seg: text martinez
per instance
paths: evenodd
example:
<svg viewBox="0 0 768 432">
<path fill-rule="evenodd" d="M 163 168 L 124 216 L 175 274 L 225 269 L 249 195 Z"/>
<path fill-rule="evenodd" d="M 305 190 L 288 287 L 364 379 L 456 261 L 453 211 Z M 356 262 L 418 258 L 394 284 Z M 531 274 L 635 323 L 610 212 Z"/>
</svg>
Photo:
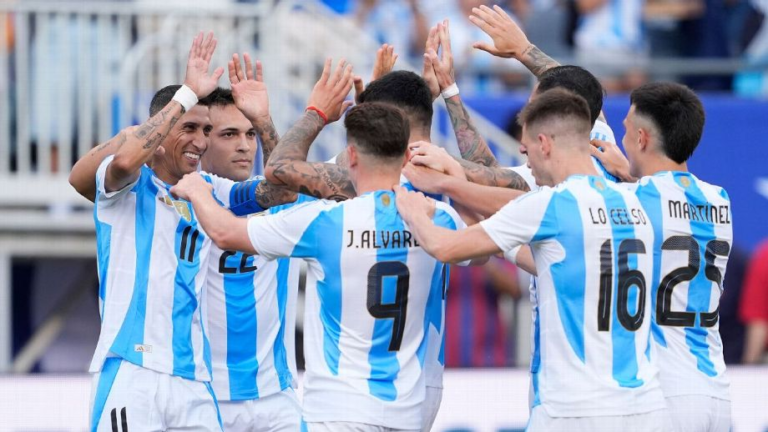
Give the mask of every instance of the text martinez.
<svg viewBox="0 0 768 432">
<path fill-rule="evenodd" d="M 695 205 L 687 202 L 675 201 L 669 200 L 668 207 L 669 217 L 694 221 L 705 222 L 719 224 L 731 224 L 729 205 L 724 205 L 714 206 L 709 204 Z"/>
<path fill-rule="evenodd" d="M 410 231 L 405 230 L 387 231 L 381 230 L 377 231 L 373 230 L 364 230 L 360 231 L 352 230 L 347 230 L 348 234 L 348 239 L 347 248 L 365 248 L 369 249 L 404 248 L 420 247 L 420 245 Z"/>
</svg>

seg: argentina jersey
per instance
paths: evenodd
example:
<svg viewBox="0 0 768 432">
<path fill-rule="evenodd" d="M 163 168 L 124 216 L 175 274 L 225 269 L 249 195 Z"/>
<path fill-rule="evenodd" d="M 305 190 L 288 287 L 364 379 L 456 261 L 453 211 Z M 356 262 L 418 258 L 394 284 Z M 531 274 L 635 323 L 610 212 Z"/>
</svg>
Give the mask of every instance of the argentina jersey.
<svg viewBox="0 0 768 432">
<path fill-rule="evenodd" d="M 655 233 L 654 254 L 654 273 L 651 282 L 652 298 L 654 354 L 658 355 L 661 383 L 665 396 L 700 395 L 729 400 L 729 382 L 725 373 L 722 342 L 719 331 L 719 305 L 728 257 L 731 249 L 733 238 L 729 197 L 725 190 L 702 181 L 690 173 L 666 171 L 642 178 L 636 186 L 636 194 L 652 222 Z"/>
<path fill-rule="evenodd" d="M 507 254 L 520 245 L 530 244 L 537 270 L 536 290 L 538 310 L 535 316 L 532 364 L 533 407 L 541 405 L 550 417 L 582 417 L 638 414 L 663 409 L 665 405 L 658 380 L 656 366 L 650 361 L 649 342 L 651 322 L 650 305 L 651 293 L 653 230 L 638 200 L 633 194 L 598 176 L 577 175 L 554 187 L 532 192 L 510 203 L 481 224 L 491 239 Z"/>
<path fill-rule="evenodd" d="M 200 301 L 211 241 L 198 223 L 191 205 L 188 201 L 176 199 L 169 192 L 171 186 L 159 179 L 149 167 L 143 166 L 137 181 L 119 191 L 106 192 L 104 184 L 107 167 L 115 157 L 111 156 L 103 161 L 96 174 L 97 194 L 94 212 L 97 240 L 97 257 L 100 286 L 99 291 L 101 323 L 100 337 L 89 370 L 94 373 L 100 371 L 106 357 L 117 356 L 139 366 L 159 372 L 199 381 L 210 381 L 210 348 L 201 314 Z M 226 207 L 235 212 L 251 212 L 259 207 L 252 198 L 257 182 L 236 183 L 213 176 L 203 175 L 213 186 L 214 195 Z"/>
<path fill-rule="evenodd" d="M 223 251 L 212 243 L 208 269 L 204 309 L 211 345 L 213 377 L 212 386 L 217 399 L 221 401 L 237 401 L 263 398 L 292 387 L 296 387 L 295 329 L 300 263 L 296 260 L 285 258 L 269 260 L 260 255 L 251 255 L 236 251 Z M 296 202 L 270 208 L 266 213 L 275 214 L 290 207 L 315 199 L 300 193 Z"/>
<path fill-rule="evenodd" d="M 423 252 L 397 212 L 394 192 L 378 190 L 341 203 L 320 202 L 301 205 L 277 215 L 249 219 L 248 231 L 253 247 L 268 259 L 287 256 L 304 258 L 308 264 L 304 331 L 306 367 L 304 378 L 303 415 L 307 422 L 345 421 L 409 430 L 420 429 L 422 424 L 422 404 L 425 397 L 424 366 L 427 344 L 427 332 L 440 310 L 428 308 L 432 296 L 444 297 L 444 265 Z M 451 207 L 438 201 L 434 221 L 436 225 L 450 229 L 461 229 L 465 225 Z"/>
</svg>

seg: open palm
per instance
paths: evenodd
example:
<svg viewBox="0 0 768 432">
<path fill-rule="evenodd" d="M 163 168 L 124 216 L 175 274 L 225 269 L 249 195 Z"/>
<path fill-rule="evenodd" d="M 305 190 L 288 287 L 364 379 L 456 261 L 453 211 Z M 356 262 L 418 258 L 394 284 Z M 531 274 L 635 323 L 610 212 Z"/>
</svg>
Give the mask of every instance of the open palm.
<svg viewBox="0 0 768 432">
<path fill-rule="evenodd" d="M 221 67 L 215 69 L 213 73 L 209 75 L 210 62 L 217 43 L 211 31 L 206 37 L 201 31 L 195 39 L 190 50 L 187 66 L 184 84 L 196 93 L 198 98 L 206 97 L 218 87 L 218 82 L 224 71 Z"/>
<path fill-rule="evenodd" d="M 243 54 L 246 68 L 242 68 L 238 54 L 234 54 L 228 65 L 232 94 L 236 107 L 250 120 L 254 121 L 260 119 L 265 119 L 269 117 L 269 100 L 266 86 L 263 81 L 262 62 L 256 61 L 255 69 L 248 53 Z"/>
</svg>

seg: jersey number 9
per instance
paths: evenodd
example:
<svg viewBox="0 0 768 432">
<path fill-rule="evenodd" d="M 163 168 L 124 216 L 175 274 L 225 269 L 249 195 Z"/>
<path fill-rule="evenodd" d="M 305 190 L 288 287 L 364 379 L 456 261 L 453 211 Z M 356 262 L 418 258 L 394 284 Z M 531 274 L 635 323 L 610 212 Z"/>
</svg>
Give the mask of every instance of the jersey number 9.
<svg viewBox="0 0 768 432">
<path fill-rule="evenodd" d="M 410 274 L 408 267 L 401 261 L 381 261 L 372 266 L 368 274 L 367 301 L 367 308 L 371 316 L 380 319 L 393 319 L 392 334 L 388 351 L 399 351 L 404 333 L 406 320 Z M 382 299 L 384 279 L 388 277 L 396 277 L 396 288 L 395 301 L 391 303 L 383 303 Z"/>
</svg>

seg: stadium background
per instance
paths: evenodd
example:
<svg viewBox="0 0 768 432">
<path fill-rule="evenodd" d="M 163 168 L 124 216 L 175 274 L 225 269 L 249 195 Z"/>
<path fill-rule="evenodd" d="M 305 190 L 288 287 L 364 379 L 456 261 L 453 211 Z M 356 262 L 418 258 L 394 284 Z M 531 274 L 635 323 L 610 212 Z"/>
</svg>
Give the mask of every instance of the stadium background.
<svg viewBox="0 0 768 432">
<path fill-rule="evenodd" d="M 143 121 L 154 90 L 181 80 L 189 42 L 198 30 L 214 30 L 220 42 L 213 62 L 222 65 L 230 53 L 247 51 L 263 62 L 277 129 L 284 132 L 301 111 L 325 56 L 346 57 L 367 80 L 379 42 L 393 43 L 400 56 L 396 67 L 419 70 L 419 26 L 450 17 L 459 86 L 476 122 L 504 166 L 521 163 L 516 145 L 505 132 L 518 109 L 524 104 L 533 81 L 528 73 L 513 61 L 493 62 L 486 53 L 472 53 L 466 44 L 480 38 L 463 19 L 462 9 L 479 2 L 467 0 L 295 0 L 238 2 L 227 0 L 42 1 L 0 0 L 0 431 L 86 431 L 90 380 L 84 372 L 98 336 L 94 232 L 90 206 L 69 187 L 66 179 L 74 159 L 127 125 Z M 733 202 L 735 249 L 730 261 L 721 309 L 721 327 L 732 379 L 734 432 L 768 432 L 768 366 L 741 366 L 745 324 L 739 316 L 743 274 L 752 254 L 768 236 L 768 144 L 768 26 L 759 11 L 768 9 L 764 0 L 621 0 L 625 3 L 644 3 L 646 14 L 622 25 L 642 25 L 641 46 L 632 47 L 636 60 L 628 70 L 625 60 L 584 56 L 587 46 L 569 46 L 569 36 L 578 25 L 571 2 L 551 0 L 496 1 L 515 14 L 532 41 L 562 63 L 580 63 L 604 78 L 627 75 L 606 98 L 604 111 L 619 141 L 624 132 L 621 123 L 629 104 L 626 90 L 644 79 L 673 79 L 686 82 L 701 94 L 708 116 L 703 140 L 691 162 L 691 170 L 705 180 L 726 187 Z M 448 363 L 466 366 L 448 370 L 444 402 L 435 431 L 510 431 L 523 429 L 527 418 L 529 326 L 526 276 L 501 265 L 516 287 L 500 287 L 482 272 L 453 280 L 455 297 L 474 290 L 471 306 L 448 314 L 464 330 L 449 336 Z M 345 134 L 338 126 L 325 130 L 312 150 L 311 158 L 326 159 L 342 148 Z M 433 139 L 457 153 L 442 101 L 437 101 Z M 663 3 L 686 7 L 658 8 Z"/>
</svg>

